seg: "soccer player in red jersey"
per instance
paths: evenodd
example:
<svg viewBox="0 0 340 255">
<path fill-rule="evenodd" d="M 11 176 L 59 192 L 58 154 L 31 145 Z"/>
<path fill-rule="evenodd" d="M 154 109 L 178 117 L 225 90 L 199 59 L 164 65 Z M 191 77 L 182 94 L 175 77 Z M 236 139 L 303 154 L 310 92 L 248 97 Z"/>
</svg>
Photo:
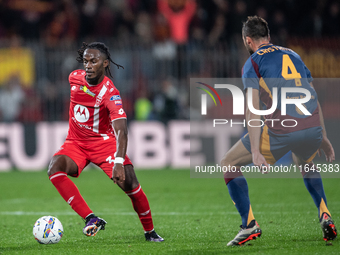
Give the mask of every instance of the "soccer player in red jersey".
<svg viewBox="0 0 340 255">
<path fill-rule="evenodd" d="M 48 171 L 49 178 L 60 194 L 76 213 L 85 220 L 84 234 L 88 236 L 95 236 L 99 230 L 104 230 L 106 221 L 96 216 L 84 200 L 75 184 L 67 176 L 78 177 L 84 168 L 91 162 L 98 166 L 130 197 L 134 209 L 138 215 L 144 229 L 146 241 L 160 242 L 165 240 L 155 232 L 148 200 L 137 179 L 132 163 L 126 154 L 127 146 L 127 118 L 122 106 L 122 102 L 119 92 L 112 82 L 105 74 L 111 75 L 110 70 L 110 62 L 121 67 L 112 61 L 108 48 L 105 44 L 98 42 L 88 44 L 84 43 L 78 51 L 78 62 L 83 63 L 85 70 L 74 70 L 69 76 L 71 92 L 69 115 L 69 131 L 65 142 L 55 154 L 51 160 Z"/>
</svg>

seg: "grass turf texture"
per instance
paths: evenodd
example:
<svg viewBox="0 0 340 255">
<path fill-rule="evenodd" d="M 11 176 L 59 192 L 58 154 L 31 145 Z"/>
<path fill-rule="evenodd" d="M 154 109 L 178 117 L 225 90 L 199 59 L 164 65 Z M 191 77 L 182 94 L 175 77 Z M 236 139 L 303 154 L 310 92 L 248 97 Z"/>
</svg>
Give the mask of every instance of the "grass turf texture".
<svg viewBox="0 0 340 255">
<path fill-rule="evenodd" d="M 234 238 L 239 229 L 240 218 L 229 196 L 223 179 L 192 179 L 188 170 L 168 170 L 138 171 L 137 175 L 150 203 L 156 230 L 166 241 L 162 243 L 150 243 L 145 241 L 141 224 L 131 205 L 130 199 L 99 170 L 84 171 L 79 179 L 73 179 L 89 205 L 97 215 L 104 218 L 108 223 L 105 231 L 101 231 L 94 237 L 86 237 L 82 232 L 83 222 L 60 196 L 48 179 L 46 172 L 13 172 L 0 173 L 0 213 L 1 219 L 0 254 L 220 254 L 224 253 L 241 254 L 340 254 L 340 240 L 333 241 L 333 246 L 326 246 L 322 238 L 322 234 L 317 217 L 317 210 L 301 179 L 248 179 L 253 212 L 263 231 L 262 237 L 243 247 L 226 247 L 227 242 Z M 42 245 L 36 242 L 32 234 L 33 223 L 43 215 L 54 215 L 62 222 L 64 229 L 64 236 L 58 244 Z M 323 179 L 330 210 L 335 221 L 340 229 L 339 179 Z"/>
</svg>

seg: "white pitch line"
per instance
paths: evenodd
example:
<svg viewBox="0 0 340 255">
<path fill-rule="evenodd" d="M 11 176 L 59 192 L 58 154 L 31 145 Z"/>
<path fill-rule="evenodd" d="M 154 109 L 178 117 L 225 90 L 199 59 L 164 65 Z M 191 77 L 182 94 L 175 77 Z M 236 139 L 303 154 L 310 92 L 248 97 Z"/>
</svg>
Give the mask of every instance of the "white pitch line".
<svg viewBox="0 0 340 255">
<path fill-rule="evenodd" d="M 193 216 L 201 216 L 226 215 L 238 215 L 238 212 L 155 212 L 157 213 L 152 213 L 153 216 L 180 216 L 184 215 Z M 56 215 L 60 216 L 69 215 L 77 215 L 76 213 L 71 211 L 55 212 L 35 212 L 13 211 L 1 211 L 0 215 L 5 215 L 20 216 L 24 215 L 28 216 L 33 215 L 31 216 L 40 215 Z M 110 215 L 129 216 L 133 216 L 137 214 L 134 212 L 98 212 L 98 215 Z M 284 212 L 274 211 L 276 212 L 270 211 L 272 212 L 256 212 L 256 214 L 298 214 L 301 212 L 293 212 L 295 211 L 289 212 Z M 308 211 L 307 211 L 303 213 L 312 213 Z"/>
<path fill-rule="evenodd" d="M 2 211 L 4 212 L 0 212 L 0 215 L 12 215 L 16 216 L 27 215 L 77 215 L 76 213 L 71 211 L 69 212 L 63 211 L 65 212 L 34 212 L 14 211 Z M 163 215 L 168 216 L 175 215 L 212 215 L 216 214 L 220 215 L 227 214 L 238 214 L 237 212 L 223 213 L 220 212 L 216 213 L 209 213 L 201 212 L 203 213 L 195 212 L 159 212 L 157 213 L 152 213 L 152 215 Z M 136 213 L 134 212 L 99 212 L 95 214 L 102 215 L 120 215 L 125 216 L 132 215 L 136 215 Z"/>
</svg>

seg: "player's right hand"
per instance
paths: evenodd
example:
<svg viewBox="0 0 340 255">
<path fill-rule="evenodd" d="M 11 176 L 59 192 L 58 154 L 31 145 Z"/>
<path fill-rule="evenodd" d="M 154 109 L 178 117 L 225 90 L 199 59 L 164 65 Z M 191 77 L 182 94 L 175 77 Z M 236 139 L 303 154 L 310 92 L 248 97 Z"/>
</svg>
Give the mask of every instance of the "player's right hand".
<svg viewBox="0 0 340 255">
<path fill-rule="evenodd" d="M 119 183 L 123 183 L 125 180 L 125 172 L 123 164 L 116 163 L 113 168 L 113 175 L 112 179 L 116 185 L 119 181 Z"/>
<path fill-rule="evenodd" d="M 268 163 L 267 163 L 265 158 L 264 157 L 259 151 L 256 151 L 252 153 L 252 160 L 255 166 L 258 166 L 262 171 L 262 173 L 268 173 L 269 167 Z M 263 171 L 262 168 L 263 165 L 267 167 L 267 171 Z"/>
<path fill-rule="evenodd" d="M 330 163 L 334 160 L 335 160 L 335 153 L 333 147 L 328 138 L 324 136 L 319 149 L 318 151 L 318 155 L 320 156 L 322 155 L 322 151 L 324 151 L 326 159 L 326 161 Z"/>
</svg>

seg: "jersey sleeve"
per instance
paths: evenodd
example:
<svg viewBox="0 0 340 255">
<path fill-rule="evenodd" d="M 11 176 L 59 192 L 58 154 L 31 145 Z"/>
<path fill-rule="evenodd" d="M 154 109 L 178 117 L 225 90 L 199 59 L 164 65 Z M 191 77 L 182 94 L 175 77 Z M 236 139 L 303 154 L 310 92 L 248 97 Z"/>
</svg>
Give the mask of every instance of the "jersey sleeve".
<svg viewBox="0 0 340 255">
<path fill-rule="evenodd" d="M 244 90 L 245 90 L 250 87 L 259 90 L 259 78 L 258 69 L 256 72 L 255 68 L 258 67 L 258 66 L 250 56 L 246 62 L 243 67 L 242 70 L 242 81 L 244 86 Z"/>
<path fill-rule="evenodd" d="M 300 55 L 299 55 L 295 52 L 293 50 L 294 55 L 295 53 L 298 58 L 302 63 L 304 70 L 306 74 L 306 76 L 308 83 L 312 82 L 313 80 L 313 78 L 310 71 L 305 64 L 302 59 Z"/>
<path fill-rule="evenodd" d="M 310 71 L 307 67 L 308 66 L 304 65 L 305 71 L 306 71 L 307 79 L 309 83 L 313 81 L 313 78 Z"/>
<path fill-rule="evenodd" d="M 69 82 L 70 86 L 77 85 L 83 85 L 83 78 L 85 74 L 85 72 L 86 71 L 78 69 L 80 70 L 76 70 L 70 73 L 69 78 Z"/>
<path fill-rule="evenodd" d="M 119 119 L 126 119 L 127 117 L 125 112 L 123 108 L 122 100 L 120 96 L 119 91 L 115 88 L 108 96 L 106 102 L 106 106 L 110 114 L 110 121 L 113 121 Z"/>
</svg>

